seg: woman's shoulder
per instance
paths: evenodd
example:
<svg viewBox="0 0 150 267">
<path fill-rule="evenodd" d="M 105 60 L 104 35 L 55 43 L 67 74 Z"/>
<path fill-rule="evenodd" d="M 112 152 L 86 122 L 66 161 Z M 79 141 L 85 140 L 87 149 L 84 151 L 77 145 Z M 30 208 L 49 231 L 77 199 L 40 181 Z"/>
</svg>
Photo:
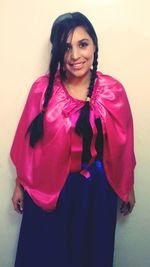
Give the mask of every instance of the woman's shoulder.
<svg viewBox="0 0 150 267">
<path fill-rule="evenodd" d="M 123 85 L 122 84 L 119 80 L 107 74 L 103 74 L 102 72 L 97 72 L 97 80 L 95 85 L 94 94 L 93 94 L 95 99 L 98 101 L 108 102 L 108 99 L 111 103 L 115 103 L 118 101 L 126 102 L 127 100 L 127 95 Z"/>
<path fill-rule="evenodd" d="M 114 88 L 114 89 L 119 87 L 123 89 L 123 85 L 122 84 L 118 79 L 110 75 L 102 73 L 103 72 L 98 71 L 97 74 L 98 86 L 102 87 L 105 86 L 108 88 L 110 87 L 111 89 Z"/>
<path fill-rule="evenodd" d="M 43 91 L 47 88 L 49 79 L 49 74 L 47 73 L 45 74 L 44 74 L 38 77 L 33 83 L 31 87 L 31 88 L 30 92 L 34 94 L 35 93 L 43 93 Z"/>
</svg>

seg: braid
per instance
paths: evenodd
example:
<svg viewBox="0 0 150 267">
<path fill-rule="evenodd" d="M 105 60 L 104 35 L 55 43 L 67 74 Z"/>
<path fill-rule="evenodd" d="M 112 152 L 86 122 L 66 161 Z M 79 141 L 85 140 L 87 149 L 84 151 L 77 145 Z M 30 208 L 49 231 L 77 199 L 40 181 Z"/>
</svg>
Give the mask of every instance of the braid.
<svg viewBox="0 0 150 267">
<path fill-rule="evenodd" d="M 55 74 L 57 70 L 58 64 L 58 60 L 55 55 L 53 55 L 51 61 L 49 69 L 50 74 L 49 79 L 49 83 L 47 89 L 45 93 L 43 107 L 44 111 L 45 110 L 48 104 L 50 97 L 51 99 L 53 85 L 55 77 Z"/>
<path fill-rule="evenodd" d="M 87 96 L 91 98 L 92 94 L 92 93 L 94 86 L 96 75 L 97 68 L 98 62 L 98 53 L 97 48 L 94 54 L 94 58 L 93 67 L 92 73 L 91 80 L 89 88 L 88 95 Z"/>
<path fill-rule="evenodd" d="M 85 101 L 87 102 L 85 104 L 81 110 L 80 115 L 77 121 L 76 126 L 76 130 L 77 134 L 83 137 L 83 149 L 82 158 L 82 162 L 89 162 L 89 161 L 91 157 L 90 147 L 93 134 L 91 125 L 89 120 L 90 108 L 89 101 Z M 98 49 L 95 50 L 94 57 L 93 66 L 90 84 L 88 93 L 87 97 L 91 98 L 94 86 L 96 75 L 97 67 L 98 63 L 97 58 L 98 60 Z"/>
<path fill-rule="evenodd" d="M 49 71 L 50 73 L 48 86 L 45 93 L 44 97 L 44 101 L 42 111 L 35 117 L 31 123 L 28 128 L 25 136 L 30 135 L 30 143 L 31 147 L 34 147 L 37 142 L 43 137 L 44 132 L 44 128 L 43 124 L 44 116 L 50 97 L 51 98 L 53 86 L 54 81 L 55 77 L 55 74 L 57 70 L 58 64 L 58 56 L 55 56 L 55 52 L 53 52 L 50 64 Z"/>
</svg>

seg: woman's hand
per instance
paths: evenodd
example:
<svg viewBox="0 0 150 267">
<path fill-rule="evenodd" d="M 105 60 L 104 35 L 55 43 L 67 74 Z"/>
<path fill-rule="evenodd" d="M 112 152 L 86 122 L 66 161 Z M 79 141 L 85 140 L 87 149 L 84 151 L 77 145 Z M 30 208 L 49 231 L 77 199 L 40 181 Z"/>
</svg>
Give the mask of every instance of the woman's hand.
<svg viewBox="0 0 150 267">
<path fill-rule="evenodd" d="M 12 198 L 13 205 L 16 212 L 21 213 L 23 212 L 23 190 L 20 184 L 18 183 L 16 183 L 16 184 Z"/>
<path fill-rule="evenodd" d="M 134 189 L 133 189 L 129 192 L 128 197 L 126 202 L 122 202 L 120 209 L 120 211 L 124 216 L 127 215 L 132 212 L 133 209 L 136 201 L 135 200 L 135 196 Z"/>
</svg>

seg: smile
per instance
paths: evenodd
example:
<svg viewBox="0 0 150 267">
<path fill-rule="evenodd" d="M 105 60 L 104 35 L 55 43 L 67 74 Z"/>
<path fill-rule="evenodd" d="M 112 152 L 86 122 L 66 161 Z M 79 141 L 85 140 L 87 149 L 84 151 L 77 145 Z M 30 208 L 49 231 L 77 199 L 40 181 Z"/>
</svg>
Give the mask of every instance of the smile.
<svg viewBox="0 0 150 267">
<path fill-rule="evenodd" d="M 80 63 L 69 64 L 71 68 L 78 69 L 82 68 L 85 62 L 78 62 Z"/>
</svg>

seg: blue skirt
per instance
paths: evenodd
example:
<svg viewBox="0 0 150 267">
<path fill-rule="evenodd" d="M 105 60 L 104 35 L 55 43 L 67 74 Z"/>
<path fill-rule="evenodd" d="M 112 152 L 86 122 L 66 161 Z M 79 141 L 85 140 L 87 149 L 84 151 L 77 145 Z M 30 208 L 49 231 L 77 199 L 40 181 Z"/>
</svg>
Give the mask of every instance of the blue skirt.
<svg viewBox="0 0 150 267">
<path fill-rule="evenodd" d="M 90 178 L 86 178 L 79 173 L 71 173 L 68 177 L 66 182 L 61 192 L 58 200 L 56 209 L 51 212 L 47 212 L 35 205 L 29 195 L 25 191 L 24 198 L 24 209 L 20 233 L 16 258 L 15 267 L 112 267 L 113 263 L 114 242 L 116 221 L 117 201 L 117 196 L 109 184 L 107 180 L 104 172 L 102 163 L 99 161 L 95 161 L 88 170 L 90 173 Z"/>
</svg>

